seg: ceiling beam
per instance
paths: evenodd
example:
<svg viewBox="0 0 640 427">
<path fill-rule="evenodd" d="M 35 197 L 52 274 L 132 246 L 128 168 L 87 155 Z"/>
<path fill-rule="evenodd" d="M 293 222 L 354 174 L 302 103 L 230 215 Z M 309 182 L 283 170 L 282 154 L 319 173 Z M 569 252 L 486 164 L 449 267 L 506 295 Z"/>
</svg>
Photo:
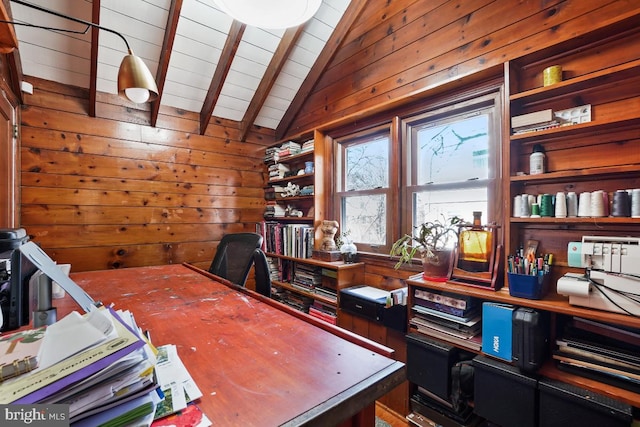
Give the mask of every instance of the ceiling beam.
<svg viewBox="0 0 640 427">
<path fill-rule="evenodd" d="M 180 16 L 183 0 L 173 0 L 171 4 L 168 16 L 167 25 L 164 36 L 163 44 L 158 66 L 156 77 L 156 82 L 158 89 L 158 96 L 156 100 L 151 103 L 150 122 L 154 128 L 157 122 L 160 106 L 169 65 L 174 42 L 175 40 L 178 23 Z"/>
<path fill-rule="evenodd" d="M 98 57 L 99 38 L 98 35 L 99 29 L 92 26 L 91 37 L 90 67 L 89 92 L 88 115 L 91 117 L 96 117 L 97 89 L 97 79 Z M 97 25 L 100 23 L 100 16 L 101 0 L 93 0 L 92 7 L 92 17 L 91 22 Z"/>
<path fill-rule="evenodd" d="M 18 42 L 13 25 L 6 23 L 7 27 L 3 32 L 6 38 L 2 38 L 2 43 L 7 43 L 3 46 L 6 50 L 0 53 L 6 53 L 6 57 L 8 64 L 8 72 L 10 80 L 9 84 L 10 88 L 19 104 L 23 104 L 23 98 L 22 94 L 21 83 L 24 78 L 21 63 L 20 53 L 17 48 Z M 8 0 L 3 0 L 1 5 L 0 18 L 6 21 L 13 21 L 13 16 L 11 10 L 10 4 Z"/>
<path fill-rule="evenodd" d="M 299 26 L 287 29 L 282 37 L 267 69 L 250 103 L 240 123 L 240 141 L 244 141 L 261 109 L 282 69 L 301 34 L 304 26 L 299 24 Z"/>
<path fill-rule="evenodd" d="M 211 118 L 216 102 L 220 94 L 222 87 L 227 76 L 246 27 L 246 25 L 234 20 L 225 43 L 221 56 L 215 71 L 200 114 L 200 134 L 204 135 Z"/>
<path fill-rule="evenodd" d="M 304 81 L 284 115 L 276 129 L 275 134 L 277 140 L 282 139 L 290 129 L 292 123 L 308 97 L 316 85 L 318 81 L 335 55 L 352 26 L 363 10 L 368 1 L 366 0 L 352 0 L 346 10 L 344 14 Z"/>
</svg>

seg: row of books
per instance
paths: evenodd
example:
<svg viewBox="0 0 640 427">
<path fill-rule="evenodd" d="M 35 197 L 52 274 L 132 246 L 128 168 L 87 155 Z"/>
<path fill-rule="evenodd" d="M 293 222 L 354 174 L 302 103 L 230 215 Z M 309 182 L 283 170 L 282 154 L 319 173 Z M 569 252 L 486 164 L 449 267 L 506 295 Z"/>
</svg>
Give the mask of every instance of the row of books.
<svg viewBox="0 0 640 427">
<path fill-rule="evenodd" d="M 147 425 L 186 408 L 188 404 L 202 395 L 178 357 L 175 346 L 154 347 L 136 324 L 133 313 L 102 307 L 83 315 L 73 312 L 49 326 L 7 334 L 0 336 L 0 369 L 2 373 L 0 392 L 0 404 L 63 404 L 69 407 L 68 419 L 73 426 L 90 426 L 107 424 L 114 426 L 129 424 L 134 421 L 139 425 Z M 203 414 L 203 426 L 210 425 Z"/>
<path fill-rule="evenodd" d="M 256 225 L 256 232 L 262 235 L 264 244 L 263 250 L 268 253 L 272 253 L 299 258 L 310 258 L 312 255 L 315 229 L 309 224 L 283 224 L 276 222 L 264 221 Z"/>
<path fill-rule="evenodd" d="M 409 323 L 413 329 L 431 336 L 455 343 L 465 348 L 477 351 L 481 350 L 481 301 L 476 298 L 433 290 L 415 289 L 411 317 Z"/>
<path fill-rule="evenodd" d="M 640 394 L 640 334 L 637 329 L 614 325 L 574 316 L 564 327 L 563 333 L 556 341 L 557 346 L 553 353 L 553 357 L 556 361 L 558 368 L 575 374 L 619 387 Z"/>
</svg>

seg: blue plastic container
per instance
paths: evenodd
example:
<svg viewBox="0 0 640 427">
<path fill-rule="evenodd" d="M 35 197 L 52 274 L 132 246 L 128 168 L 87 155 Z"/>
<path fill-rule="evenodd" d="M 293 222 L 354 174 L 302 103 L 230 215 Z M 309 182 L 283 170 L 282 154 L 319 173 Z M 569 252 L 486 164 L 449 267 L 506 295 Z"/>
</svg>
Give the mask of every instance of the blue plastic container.
<svg viewBox="0 0 640 427">
<path fill-rule="evenodd" d="M 509 293 L 512 296 L 530 299 L 543 299 L 549 290 L 549 274 L 533 276 L 535 275 L 529 275 L 512 273 L 508 273 Z"/>
</svg>

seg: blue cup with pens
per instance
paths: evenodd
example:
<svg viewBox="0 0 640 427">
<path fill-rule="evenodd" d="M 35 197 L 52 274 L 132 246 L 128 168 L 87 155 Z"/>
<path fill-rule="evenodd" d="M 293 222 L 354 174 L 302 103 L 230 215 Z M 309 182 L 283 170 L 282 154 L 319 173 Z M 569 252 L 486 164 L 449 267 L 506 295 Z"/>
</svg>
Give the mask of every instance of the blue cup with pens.
<svg viewBox="0 0 640 427">
<path fill-rule="evenodd" d="M 508 281 L 509 293 L 511 296 L 529 299 L 543 299 L 549 291 L 551 256 L 546 254 L 545 256 L 527 260 L 517 256 L 510 256 L 508 262 Z"/>
</svg>

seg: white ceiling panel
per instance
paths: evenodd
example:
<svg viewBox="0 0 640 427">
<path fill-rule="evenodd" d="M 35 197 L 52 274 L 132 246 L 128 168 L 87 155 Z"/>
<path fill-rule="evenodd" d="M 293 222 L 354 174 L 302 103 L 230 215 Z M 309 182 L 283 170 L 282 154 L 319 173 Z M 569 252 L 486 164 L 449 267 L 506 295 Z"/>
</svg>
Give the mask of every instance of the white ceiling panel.
<svg viewBox="0 0 640 427">
<path fill-rule="evenodd" d="M 212 116 L 240 122 L 248 110 L 258 88 L 264 78 L 286 30 L 267 30 L 249 26 L 244 27 L 242 38 L 230 64 L 219 64 L 234 20 L 218 9 L 208 0 L 183 0 L 177 21 L 169 19 L 173 0 L 100 0 L 100 25 L 123 35 L 136 55 L 142 58 L 156 79 L 163 76 L 160 106 L 175 108 L 200 113 L 205 107 L 213 109 Z M 347 0 L 323 0 L 320 9 L 314 17 L 305 24 L 279 74 L 266 86 L 271 88 L 262 105 L 256 105 L 259 112 L 253 123 L 275 130 L 351 2 Z M 90 87 L 91 31 L 84 34 L 56 33 L 40 29 L 16 26 L 23 72 L 27 75 L 86 88 Z M 115 94 L 118 68 L 126 51 L 125 43 L 115 34 L 102 30 L 98 32 L 96 89 L 100 91 Z M 33 24 L 85 30 L 83 25 L 11 2 L 13 19 Z M 26 0 L 32 3 L 87 21 L 91 20 L 93 8 L 92 0 Z M 217 68 L 227 71 L 218 96 L 211 105 L 204 106 Z M 167 35 L 172 44 L 172 51 L 163 53 L 163 44 Z M 176 24 L 174 33 L 167 26 L 172 22 Z"/>
</svg>

